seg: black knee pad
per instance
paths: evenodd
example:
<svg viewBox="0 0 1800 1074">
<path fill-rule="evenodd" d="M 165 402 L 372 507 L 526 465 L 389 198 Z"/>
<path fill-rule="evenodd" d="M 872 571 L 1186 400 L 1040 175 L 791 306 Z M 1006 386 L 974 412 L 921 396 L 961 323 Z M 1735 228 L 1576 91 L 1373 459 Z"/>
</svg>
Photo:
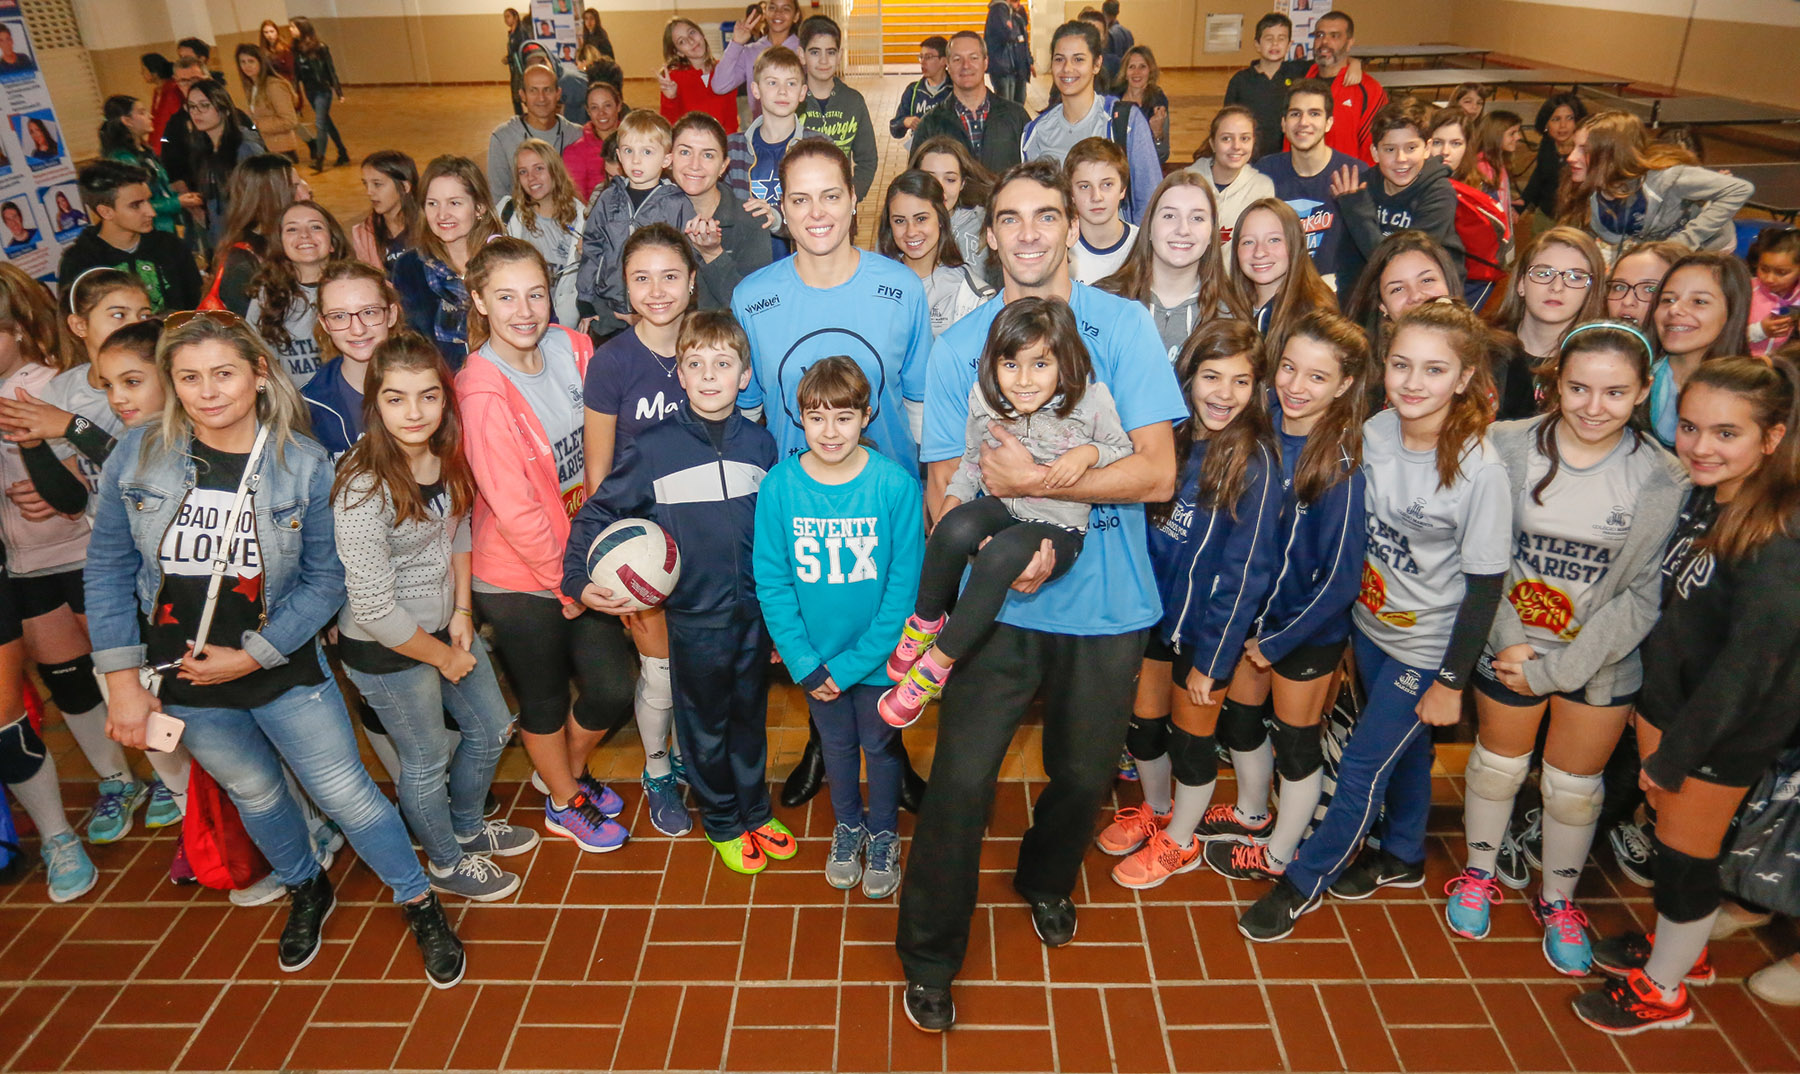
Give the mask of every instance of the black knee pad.
<svg viewBox="0 0 1800 1074">
<path fill-rule="evenodd" d="M 1273 722 L 1272 736 L 1274 743 L 1276 770 L 1283 780 L 1300 781 L 1323 769 L 1324 759 L 1322 725 L 1294 727 L 1277 720 Z"/>
<path fill-rule="evenodd" d="M 1126 747 L 1132 757 L 1140 761 L 1150 761 L 1163 757 L 1168 751 L 1171 721 L 1167 718 L 1146 719 L 1133 715 L 1130 720 L 1126 738 Z"/>
<path fill-rule="evenodd" d="M 56 705 L 64 714 L 89 712 L 103 703 L 95 676 L 91 656 L 85 654 L 70 661 L 56 664 L 38 663 L 38 670 Z"/>
<path fill-rule="evenodd" d="M 22 717 L 14 722 L 0 729 L 0 783 L 11 784 L 23 783 L 37 774 L 47 755 L 45 746 L 27 718 Z"/>
<path fill-rule="evenodd" d="M 1703 859 L 1693 857 L 1669 847 L 1658 839 L 1653 839 L 1654 854 L 1653 869 L 1655 884 L 1653 903 L 1658 913 L 1676 923 L 1697 921 L 1714 912 L 1720 906 L 1722 891 L 1719 857 Z"/>
<path fill-rule="evenodd" d="M 1256 751 L 1268 738 L 1264 720 L 1265 705 L 1252 705 L 1227 697 L 1222 703 L 1216 734 L 1216 739 L 1229 750 L 1245 753 Z"/>
<path fill-rule="evenodd" d="M 1219 764 L 1215 735 L 1194 736 L 1177 726 L 1172 726 L 1169 733 L 1168 746 L 1173 776 L 1178 783 L 1190 786 L 1201 786 L 1216 782 Z"/>
</svg>

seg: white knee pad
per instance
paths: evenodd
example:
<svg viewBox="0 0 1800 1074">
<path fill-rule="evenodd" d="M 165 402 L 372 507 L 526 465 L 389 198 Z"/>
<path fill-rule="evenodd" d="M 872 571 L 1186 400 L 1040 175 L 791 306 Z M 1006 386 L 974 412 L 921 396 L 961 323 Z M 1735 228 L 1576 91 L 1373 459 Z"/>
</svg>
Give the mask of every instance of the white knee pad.
<svg viewBox="0 0 1800 1074">
<path fill-rule="evenodd" d="M 1581 827 L 1597 823 L 1604 799 L 1603 780 L 1601 775 L 1574 775 L 1544 763 L 1541 784 L 1545 814 L 1560 823 L 1575 827 Z"/>
<path fill-rule="evenodd" d="M 1468 792 L 1482 798 L 1495 801 L 1505 801 L 1515 798 L 1527 777 L 1531 761 L 1530 754 L 1517 757 L 1505 757 L 1492 753 L 1478 740 L 1470 752 L 1465 770 L 1465 781 Z"/>
<path fill-rule="evenodd" d="M 640 676 L 637 687 L 637 698 L 639 702 L 651 708 L 663 709 L 672 708 L 672 690 L 669 659 L 640 656 Z"/>
</svg>

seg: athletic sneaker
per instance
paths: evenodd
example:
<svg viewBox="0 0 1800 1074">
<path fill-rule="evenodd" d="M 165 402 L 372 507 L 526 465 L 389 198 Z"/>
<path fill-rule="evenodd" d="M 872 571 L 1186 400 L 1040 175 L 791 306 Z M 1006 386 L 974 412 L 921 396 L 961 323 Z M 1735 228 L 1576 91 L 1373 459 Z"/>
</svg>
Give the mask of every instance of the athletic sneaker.
<svg viewBox="0 0 1800 1074">
<path fill-rule="evenodd" d="M 1270 942 L 1282 939 L 1291 934 L 1299 918 L 1317 908 L 1323 899 L 1319 895 L 1309 899 L 1284 877 L 1276 882 L 1275 886 L 1254 903 L 1240 916 L 1238 927 L 1241 934 L 1254 942 Z"/>
<path fill-rule="evenodd" d="M 149 790 L 145 784 L 136 780 L 107 779 L 100 782 L 99 797 L 93 808 L 87 830 L 88 841 L 96 846 L 117 842 L 131 831 L 133 824 L 133 814 L 148 798 Z"/>
<path fill-rule="evenodd" d="M 879 900 L 891 896 L 900 886 L 902 875 L 900 844 L 898 832 L 886 831 L 872 835 L 869 841 L 866 852 L 867 865 L 862 874 L 862 891 L 866 898 Z"/>
<path fill-rule="evenodd" d="M 917 721 L 926 706 L 941 694 L 948 671 L 943 673 L 943 678 L 937 678 L 930 663 L 915 663 L 900 682 L 883 693 L 878 700 L 878 711 L 886 723 L 898 728 L 904 728 Z"/>
<path fill-rule="evenodd" d="M 1635 884 L 1648 888 L 1654 886 L 1653 862 L 1653 846 L 1643 826 L 1634 820 L 1628 820 L 1608 829 L 1606 837 L 1620 871 Z"/>
<path fill-rule="evenodd" d="M 1196 837 L 1204 841 L 1231 839 L 1243 842 L 1265 839 L 1273 829 L 1273 816 L 1265 814 L 1257 822 L 1247 822 L 1240 817 L 1235 805 L 1228 803 L 1211 805 L 1205 812 L 1196 830 Z"/>
<path fill-rule="evenodd" d="M 508 857 L 527 853 L 539 844 L 540 838 L 537 833 L 527 828 L 513 826 L 505 821 L 484 821 L 482 829 L 467 837 L 457 836 L 458 842 L 466 855 L 479 855 L 493 857 Z"/>
<path fill-rule="evenodd" d="M 575 780 L 587 797 L 601 813 L 610 818 L 615 818 L 624 811 L 624 803 L 622 797 L 591 774 L 584 772 Z"/>
<path fill-rule="evenodd" d="M 684 787 L 691 786 L 685 761 L 682 754 L 671 751 L 669 758 L 671 773 L 676 781 Z"/>
<path fill-rule="evenodd" d="M 272 872 L 246 887 L 229 890 L 227 894 L 229 900 L 234 906 L 247 907 L 265 905 L 283 898 L 288 892 L 277 875 Z"/>
<path fill-rule="evenodd" d="M 862 853 L 869 840 L 868 832 L 860 825 L 854 828 L 840 822 L 834 828 L 831 845 L 825 869 L 826 878 L 832 887 L 842 890 L 847 890 L 855 887 L 862 881 L 863 867 Z"/>
<path fill-rule="evenodd" d="M 197 884 L 197 878 L 186 855 L 185 843 L 178 831 L 175 838 L 175 848 L 170 863 L 168 875 L 170 883 L 179 886 L 187 886 Z"/>
<path fill-rule="evenodd" d="M 1157 887 L 1173 876 L 1188 872 L 1199 866 L 1202 862 L 1201 853 L 1205 844 L 1198 838 L 1191 839 L 1186 847 L 1178 846 L 1162 828 L 1151 834 L 1143 847 L 1118 863 L 1112 870 L 1112 877 L 1119 886 L 1134 890 L 1145 890 Z"/>
<path fill-rule="evenodd" d="M 1122 807 L 1115 813 L 1114 820 L 1096 837 L 1096 844 L 1103 852 L 1113 856 L 1126 856 L 1140 849 L 1154 833 L 1167 827 L 1173 813 L 1156 813 L 1147 805 Z"/>
<path fill-rule="evenodd" d="M 402 905 L 405 919 L 419 949 L 429 982 L 434 988 L 447 989 L 462 981 L 466 965 L 466 955 L 463 945 L 450 925 L 436 896 L 428 892 L 422 900 Z"/>
<path fill-rule="evenodd" d="M 1610 977 L 1623 978 L 1633 971 L 1640 970 L 1647 964 L 1654 941 L 1654 934 L 1628 932 L 1612 938 L 1600 940 L 1592 944 L 1592 968 Z M 1716 973 L 1710 962 L 1708 949 L 1703 948 L 1694 965 L 1684 977 L 1684 983 L 1692 985 L 1709 985 L 1716 979 Z"/>
<path fill-rule="evenodd" d="M 1072 899 L 1066 896 L 1048 897 L 1027 897 L 1034 930 L 1044 945 L 1053 948 L 1064 946 L 1072 942 L 1076 935 L 1078 924 L 1078 910 Z"/>
<path fill-rule="evenodd" d="M 1533 807 L 1524 814 L 1525 823 L 1517 838 L 1520 853 L 1530 869 L 1542 871 L 1542 841 L 1543 837 L 1542 808 Z"/>
<path fill-rule="evenodd" d="M 1626 1036 L 1653 1029 L 1675 1028 L 1689 1024 L 1693 1017 L 1686 986 L 1678 986 L 1673 1001 L 1664 1001 L 1659 988 L 1640 970 L 1632 970 L 1624 979 L 1611 981 L 1601 989 L 1584 993 L 1575 998 L 1572 1005 L 1577 1016 L 1586 1024 L 1609 1035 Z"/>
<path fill-rule="evenodd" d="M 166 828 L 178 824 L 182 819 L 182 813 L 172 793 L 160 779 L 153 779 L 149 785 L 148 803 L 145 814 L 145 827 L 153 830 Z"/>
<path fill-rule="evenodd" d="M 955 1009 L 950 989 L 908 982 L 904 990 L 903 997 L 903 1007 L 908 1020 L 917 1028 L 926 1032 L 939 1033 L 951 1027 L 955 1020 Z"/>
<path fill-rule="evenodd" d="M 709 843 L 715 848 L 723 864 L 732 871 L 747 875 L 755 875 L 766 867 L 768 859 L 755 836 L 750 831 L 722 842 L 709 839 Z"/>
<path fill-rule="evenodd" d="M 1530 867 L 1526 861 L 1521 847 L 1514 832 L 1509 830 L 1499 849 L 1496 860 L 1496 879 L 1505 886 L 1516 891 L 1522 891 L 1530 885 Z"/>
<path fill-rule="evenodd" d="M 624 827 L 597 809 L 584 794 L 577 794 L 563 809 L 556 809 L 553 800 L 547 797 L 545 801 L 545 830 L 571 839 L 584 853 L 606 853 L 617 849 L 627 841 L 628 833 Z"/>
<path fill-rule="evenodd" d="M 301 884 L 286 889 L 290 903 L 288 914 L 278 941 L 278 965 L 283 972 L 296 972 L 306 967 L 317 955 L 322 944 L 322 927 L 336 907 L 336 899 L 328 876 L 321 870 Z"/>
<path fill-rule="evenodd" d="M 520 877 L 495 865 L 490 858 L 474 853 L 465 853 L 456 865 L 446 870 L 441 870 L 434 864 L 428 864 L 429 885 L 432 890 L 479 902 L 495 901 L 507 897 L 517 890 L 521 883 Z"/>
<path fill-rule="evenodd" d="M 1385 850 L 1365 846 L 1356 859 L 1328 889 L 1331 896 L 1352 901 L 1368 898 L 1383 887 L 1418 888 L 1424 886 L 1424 863 L 1412 864 L 1403 862 Z"/>
<path fill-rule="evenodd" d="M 1475 940 L 1484 939 L 1489 933 L 1491 925 L 1491 905 L 1503 900 L 1500 889 L 1491 873 L 1475 868 L 1465 868 L 1462 873 L 1445 884 L 1445 893 L 1448 897 L 1445 913 L 1447 921 L 1452 931 L 1462 937 Z"/>
<path fill-rule="evenodd" d="M 1122 749 L 1118 763 L 1117 774 L 1118 779 L 1129 782 L 1139 782 L 1139 777 L 1136 760 L 1127 750 Z"/>
<path fill-rule="evenodd" d="M 766 858 L 781 861 L 792 859 L 797 853 L 797 839 L 784 823 L 772 817 L 748 834 L 754 837 Z"/>
<path fill-rule="evenodd" d="M 1566 899 L 1548 903 L 1540 896 L 1532 899 L 1531 908 L 1534 917 L 1544 929 L 1543 953 L 1554 970 L 1566 976 L 1583 977 L 1589 974 L 1593 960 L 1593 946 L 1587 931 L 1588 921 L 1586 915 Z"/>
<path fill-rule="evenodd" d="M 1248 844 L 1231 841 L 1217 841 L 1206 844 L 1203 853 L 1206 864 L 1215 872 L 1230 879 L 1251 880 L 1276 880 L 1285 875 L 1285 865 L 1276 865 L 1269 856 L 1266 844 L 1256 843 Z"/>
<path fill-rule="evenodd" d="M 687 834 L 692 828 L 692 820 L 682 796 L 681 787 L 673 773 L 659 777 L 652 777 L 646 770 L 641 776 L 647 813 L 654 828 L 663 834 L 677 837 Z"/>
<path fill-rule="evenodd" d="M 50 900 L 57 903 L 64 903 L 77 898 L 91 890 L 97 882 L 97 870 L 89 858 L 78 837 L 72 832 L 64 832 L 43 841 L 40 852 L 46 867 Z"/>
<path fill-rule="evenodd" d="M 347 844 L 347 839 L 339 825 L 331 819 L 321 816 L 316 824 L 310 830 L 314 856 L 323 871 L 329 871 L 335 860 L 335 854 L 343 849 Z"/>
<path fill-rule="evenodd" d="M 909 615 L 904 624 L 901 638 L 887 663 L 887 672 L 891 682 L 899 683 L 904 680 L 915 664 L 935 643 L 944 624 L 944 617 L 940 616 L 935 624 L 919 619 L 916 615 Z"/>
</svg>

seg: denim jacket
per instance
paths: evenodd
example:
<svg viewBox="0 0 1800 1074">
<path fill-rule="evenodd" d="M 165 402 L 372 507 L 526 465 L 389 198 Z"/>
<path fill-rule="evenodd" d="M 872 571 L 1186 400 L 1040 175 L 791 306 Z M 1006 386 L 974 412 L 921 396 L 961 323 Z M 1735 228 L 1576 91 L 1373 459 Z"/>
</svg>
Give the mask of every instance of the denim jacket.
<svg viewBox="0 0 1800 1074">
<path fill-rule="evenodd" d="M 95 670 L 104 673 L 137 667 L 146 660 L 137 614 L 150 615 L 162 583 L 158 549 L 196 480 L 194 459 L 182 450 L 139 462 L 146 452 L 154 452 L 154 425 L 131 430 L 119 443 L 102 471 L 96 497 L 98 505 L 84 579 Z M 254 498 L 257 536 L 263 557 L 265 620 L 262 631 L 246 631 L 240 639 L 213 638 L 217 643 L 244 648 L 264 668 L 276 667 L 330 622 L 346 599 L 344 568 L 337 556 L 330 492 L 334 473 L 328 454 L 313 440 L 298 435 L 280 448 L 271 443 L 257 463 L 261 481 Z"/>
</svg>

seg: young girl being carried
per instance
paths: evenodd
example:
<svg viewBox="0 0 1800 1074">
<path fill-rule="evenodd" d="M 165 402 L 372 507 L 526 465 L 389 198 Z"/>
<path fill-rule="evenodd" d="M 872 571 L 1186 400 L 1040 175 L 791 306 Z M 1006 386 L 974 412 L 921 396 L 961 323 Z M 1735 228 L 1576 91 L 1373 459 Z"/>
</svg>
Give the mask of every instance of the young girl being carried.
<svg viewBox="0 0 1800 1074">
<path fill-rule="evenodd" d="M 934 337 L 976 306 L 991 293 L 966 263 L 951 231 L 951 220 L 939 181 L 923 171 L 909 170 L 896 177 L 888 186 L 878 232 L 877 252 L 901 262 L 919 275 L 925 287 Z"/>
<path fill-rule="evenodd" d="M 1131 250 L 1120 268 L 1097 285 L 1101 289 L 1147 306 L 1172 365 L 1195 329 L 1215 317 L 1247 320 L 1249 307 L 1227 277 L 1226 260 L 1229 246 L 1216 240 L 1219 218 L 1214 192 L 1199 175 L 1187 170 L 1165 177 L 1154 191 Z"/>
<path fill-rule="evenodd" d="M 552 272 L 552 305 L 558 323 L 573 328 L 580 318 L 576 303 L 576 279 L 582 254 L 582 232 L 586 222 L 586 205 L 580 200 L 560 155 L 546 141 L 528 137 L 514 152 L 514 180 L 510 194 L 502 197 L 495 209 L 507 234 L 530 242 L 543 255 Z"/>
<path fill-rule="evenodd" d="M 1215 738 L 1221 704 L 1270 581 L 1277 514 L 1280 505 L 1279 464 L 1272 447 L 1268 412 L 1257 394 L 1264 373 L 1259 338 L 1244 321 L 1220 319 L 1205 323 L 1186 343 L 1175 368 L 1189 407 L 1189 418 L 1177 431 L 1177 490 L 1175 499 L 1150 513 L 1149 550 L 1164 608 L 1163 618 L 1147 645 L 1126 744 L 1138 767 L 1147 813 L 1119 818 L 1099 836 L 1102 850 L 1126 857 L 1111 870 L 1114 882 L 1131 889 L 1150 889 L 1202 863 L 1200 829 L 1216 783 L 1218 763 Z"/>
<path fill-rule="evenodd" d="M 1549 721 L 1542 776 L 1542 891 L 1530 907 L 1544 929 L 1543 952 L 1553 968 L 1567 976 L 1585 976 L 1592 958 L 1585 917 L 1574 905 L 1575 890 L 1601 817 L 1604 769 L 1623 731 L 1643 677 L 1636 649 L 1660 613 L 1660 560 L 1684 500 L 1688 481 L 1679 464 L 1634 422 L 1633 414 L 1649 393 L 1650 343 L 1639 329 L 1623 322 L 1595 321 L 1576 326 L 1563 340 L 1549 414 L 1491 426 L 1489 440 L 1505 465 L 1512 489 L 1514 550 L 1505 588 L 1475 680 L 1479 734 L 1467 762 L 1464 816 L 1467 866 L 1449 886 L 1446 914 L 1453 933 L 1478 940 L 1489 932 L 1489 906 L 1501 898 L 1495 883 L 1498 854 L 1517 795 L 1528 775 L 1541 723 Z"/>
<path fill-rule="evenodd" d="M 1337 295 L 1326 285 L 1307 254 L 1301 222 L 1293 209 L 1283 200 L 1272 197 L 1258 200 L 1242 211 L 1234 229 L 1229 258 L 1230 278 L 1244 305 L 1252 310 L 1251 319 L 1263 337 L 1266 353 L 1277 357 L 1285 353 L 1285 341 L 1296 322 L 1314 311 L 1337 312 Z"/>
<path fill-rule="evenodd" d="M 1786 227 L 1766 229 L 1751 246 L 1746 259 L 1755 275 L 1748 321 L 1748 335 L 1752 355 L 1763 356 L 1773 353 L 1794 334 L 1796 313 L 1800 311 L 1800 230 Z"/>
<path fill-rule="evenodd" d="M 1029 297 L 1009 302 L 992 323 L 969 402 L 965 456 L 949 484 L 943 512 L 926 549 L 916 606 L 888 663 L 888 677 L 897 684 L 879 698 L 880 715 L 894 727 L 908 727 L 941 692 L 955 662 L 969 655 L 988 638 L 1013 582 L 1044 545 L 1055 551 L 1055 565 L 1047 581 L 1065 574 L 1082 551 L 1090 505 L 1035 497 L 1003 498 L 986 495 L 979 475 L 982 446 L 995 443 L 995 427 L 1021 442 L 1037 462 L 1050 466 L 1045 483 L 1052 489 L 1070 486 L 1086 471 L 1130 456 L 1132 447 L 1106 385 L 1091 381 L 1089 353 L 1066 302 Z M 958 588 L 972 555 L 975 563 L 959 596 Z"/>
<path fill-rule="evenodd" d="M 1517 344 L 1504 349 L 1511 352 L 1493 371 L 1498 400 L 1497 420 L 1512 420 L 1539 415 L 1546 387 L 1553 382 L 1562 338 L 1574 325 L 1601 317 L 1605 313 L 1604 265 L 1599 248 L 1587 233 L 1568 227 L 1555 227 L 1539 234 L 1512 267 L 1505 298 L 1494 319 L 1497 326 L 1513 334 Z"/>
<path fill-rule="evenodd" d="M 282 370 L 297 389 L 305 386 L 317 372 L 319 347 L 315 337 L 319 314 L 318 286 L 328 262 L 351 258 L 350 243 L 336 219 L 320 205 L 307 201 L 294 203 L 281 213 L 276 238 L 252 285 L 245 319 L 280 358 Z"/>
<path fill-rule="evenodd" d="M 1703 250 L 1677 260 L 1663 279 L 1650 320 L 1652 340 L 1657 350 L 1649 408 L 1653 432 L 1664 446 L 1673 448 L 1678 427 L 1677 406 L 1680 392 L 1694 372 L 1706 361 L 1748 353 L 1747 329 L 1752 280 L 1744 262 L 1731 253 Z"/>
</svg>

